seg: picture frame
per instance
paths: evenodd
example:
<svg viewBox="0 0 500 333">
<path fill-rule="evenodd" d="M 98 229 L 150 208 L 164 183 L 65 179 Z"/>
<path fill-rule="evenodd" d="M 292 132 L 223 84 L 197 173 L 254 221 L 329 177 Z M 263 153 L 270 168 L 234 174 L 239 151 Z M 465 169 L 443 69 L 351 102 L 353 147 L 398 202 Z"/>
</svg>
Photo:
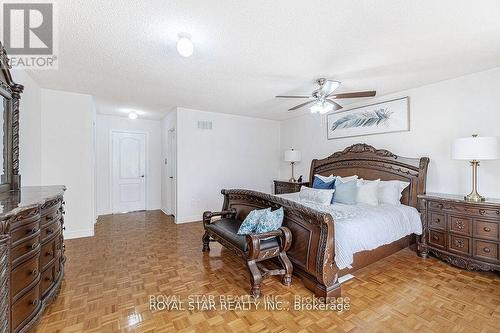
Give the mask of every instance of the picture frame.
<svg viewBox="0 0 500 333">
<path fill-rule="evenodd" d="M 338 112 L 331 113 L 327 115 L 327 140 L 342 138 L 379 134 L 410 131 L 410 125 L 409 96 L 350 109 Z"/>
</svg>

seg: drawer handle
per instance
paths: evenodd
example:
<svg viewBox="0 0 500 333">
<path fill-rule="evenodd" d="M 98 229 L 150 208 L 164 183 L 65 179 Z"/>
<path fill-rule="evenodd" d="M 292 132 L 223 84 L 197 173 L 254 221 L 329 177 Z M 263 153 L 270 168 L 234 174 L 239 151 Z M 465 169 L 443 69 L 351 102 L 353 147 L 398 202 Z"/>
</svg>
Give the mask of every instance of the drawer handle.
<svg viewBox="0 0 500 333">
<path fill-rule="evenodd" d="M 437 218 L 436 221 L 436 223 L 440 223 L 441 222 L 440 218 Z"/>
<path fill-rule="evenodd" d="M 489 232 L 492 230 L 488 227 L 484 227 L 483 229 L 485 232 Z"/>
<path fill-rule="evenodd" d="M 483 252 L 488 253 L 492 252 L 491 251 L 491 249 L 487 247 L 485 247 L 484 249 L 483 247 Z"/>
<path fill-rule="evenodd" d="M 458 248 L 463 248 L 464 246 L 464 242 L 463 240 L 455 239 L 455 246 Z"/>
<path fill-rule="evenodd" d="M 66 229 L 66 227 L 61 228 L 63 229 L 64 232 Z"/>
<path fill-rule="evenodd" d="M 32 229 L 27 230 L 27 234 L 33 234 L 37 232 L 38 230 L 38 228 L 37 227 L 33 227 Z"/>
<path fill-rule="evenodd" d="M 498 215 L 500 215 L 500 210 L 497 210 L 496 213 Z"/>
<path fill-rule="evenodd" d="M 486 211 L 484 209 L 480 209 L 479 211 L 480 215 L 485 215 Z"/>
<path fill-rule="evenodd" d="M 48 234 L 53 234 L 54 232 L 55 231 L 51 229 L 47 229 L 46 232 Z"/>
<path fill-rule="evenodd" d="M 30 275 L 33 275 L 34 276 L 38 274 L 38 270 L 36 268 L 30 271 Z"/>
<path fill-rule="evenodd" d="M 46 251 L 46 256 L 49 257 L 49 256 L 53 256 L 53 252 L 52 251 L 48 251 L 47 253 Z"/>
<path fill-rule="evenodd" d="M 46 276 L 45 281 L 50 282 L 52 282 L 52 278 L 48 277 L 47 278 Z"/>
<path fill-rule="evenodd" d="M 36 307 L 37 307 L 40 301 L 37 299 L 33 300 L 29 303 L 32 305 Z"/>
<path fill-rule="evenodd" d="M 439 209 L 443 209 L 444 205 L 441 203 L 438 204 Z"/>
<path fill-rule="evenodd" d="M 434 234 L 432 238 L 437 241 L 438 239 L 439 241 L 439 237 L 435 235 Z"/>
<path fill-rule="evenodd" d="M 37 243 L 34 243 L 30 245 L 27 245 L 27 248 L 31 250 L 32 250 L 36 249 L 38 245 Z"/>
<path fill-rule="evenodd" d="M 464 223 L 462 221 L 458 220 L 459 221 L 455 221 L 457 222 L 455 223 L 457 227 L 459 230 L 463 230 L 464 228 Z"/>
</svg>

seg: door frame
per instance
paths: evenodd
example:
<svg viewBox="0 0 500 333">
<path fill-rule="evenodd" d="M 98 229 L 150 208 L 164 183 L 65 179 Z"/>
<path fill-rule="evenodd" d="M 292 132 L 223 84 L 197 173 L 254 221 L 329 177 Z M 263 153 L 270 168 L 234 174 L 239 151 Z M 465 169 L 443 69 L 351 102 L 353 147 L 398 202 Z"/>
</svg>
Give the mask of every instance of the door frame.
<svg viewBox="0 0 500 333">
<path fill-rule="evenodd" d="M 145 210 L 148 210 L 148 196 L 149 166 L 149 132 L 146 131 L 134 130 L 110 129 L 109 140 L 109 173 L 110 183 L 109 194 L 111 210 L 111 214 L 116 214 L 121 212 L 115 212 L 113 190 L 114 190 L 113 167 L 114 160 L 113 157 L 114 150 L 113 143 L 113 133 L 136 134 L 145 134 L 145 184 L 144 182 L 145 190 Z"/>
<path fill-rule="evenodd" d="M 177 128 L 173 127 L 167 130 L 167 171 L 167 175 L 165 187 L 170 191 L 169 197 L 171 198 L 167 204 L 167 215 L 173 215 L 175 220 L 177 213 Z M 168 148 L 171 148 L 169 144 L 170 136 L 171 133 L 174 133 L 174 140 L 172 143 L 172 147 L 175 147 L 175 152 L 173 152 Z M 168 173 L 173 166 L 173 176 L 175 181 L 173 188 L 172 183 L 168 177 L 169 177 Z M 173 191 L 173 197 L 171 196 Z M 173 159 L 175 163 L 172 162 Z M 172 156 L 175 155 L 175 158 Z"/>
</svg>

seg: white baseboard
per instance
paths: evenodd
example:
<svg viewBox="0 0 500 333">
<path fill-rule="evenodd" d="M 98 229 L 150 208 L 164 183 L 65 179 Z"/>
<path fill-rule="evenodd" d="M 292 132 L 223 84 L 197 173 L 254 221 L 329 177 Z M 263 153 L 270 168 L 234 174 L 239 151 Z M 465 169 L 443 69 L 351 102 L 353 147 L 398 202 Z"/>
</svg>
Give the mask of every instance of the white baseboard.
<svg viewBox="0 0 500 333">
<path fill-rule="evenodd" d="M 355 277 L 351 274 L 347 274 L 343 276 L 339 278 L 338 277 L 338 282 L 341 284 Z"/>
<path fill-rule="evenodd" d="M 198 215 L 194 216 L 182 217 L 176 217 L 175 219 L 175 223 L 177 224 L 181 224 L 195 222 L 201 222 L 202 220 L 202 216 Z"/>
<path fill-rule="evenodd" d="M 64 238 L 67 239 L 72 239 L 88 237 L 93 237 L 94 235 L 94 229 L 89 229 L 87 230 L 80 230 L 68 231 L 64 231 Z"/>
</svg>

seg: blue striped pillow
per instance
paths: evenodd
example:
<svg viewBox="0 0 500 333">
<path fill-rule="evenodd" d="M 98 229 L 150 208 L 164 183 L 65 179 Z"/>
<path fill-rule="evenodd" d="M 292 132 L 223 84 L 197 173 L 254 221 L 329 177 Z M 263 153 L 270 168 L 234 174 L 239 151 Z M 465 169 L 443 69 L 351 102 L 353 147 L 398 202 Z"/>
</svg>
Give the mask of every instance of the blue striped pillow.
<svg viewBox="0 0 500 333">
<path fill-rule="evenodd" d="M 324 181 L 320 178 L 316 176 L 314 176 L 313 184 L 313 188 L 318 189 L 335 189 L 335 177 L 332 181 L 328 181 L 326 182 Z"/>
</svg>

